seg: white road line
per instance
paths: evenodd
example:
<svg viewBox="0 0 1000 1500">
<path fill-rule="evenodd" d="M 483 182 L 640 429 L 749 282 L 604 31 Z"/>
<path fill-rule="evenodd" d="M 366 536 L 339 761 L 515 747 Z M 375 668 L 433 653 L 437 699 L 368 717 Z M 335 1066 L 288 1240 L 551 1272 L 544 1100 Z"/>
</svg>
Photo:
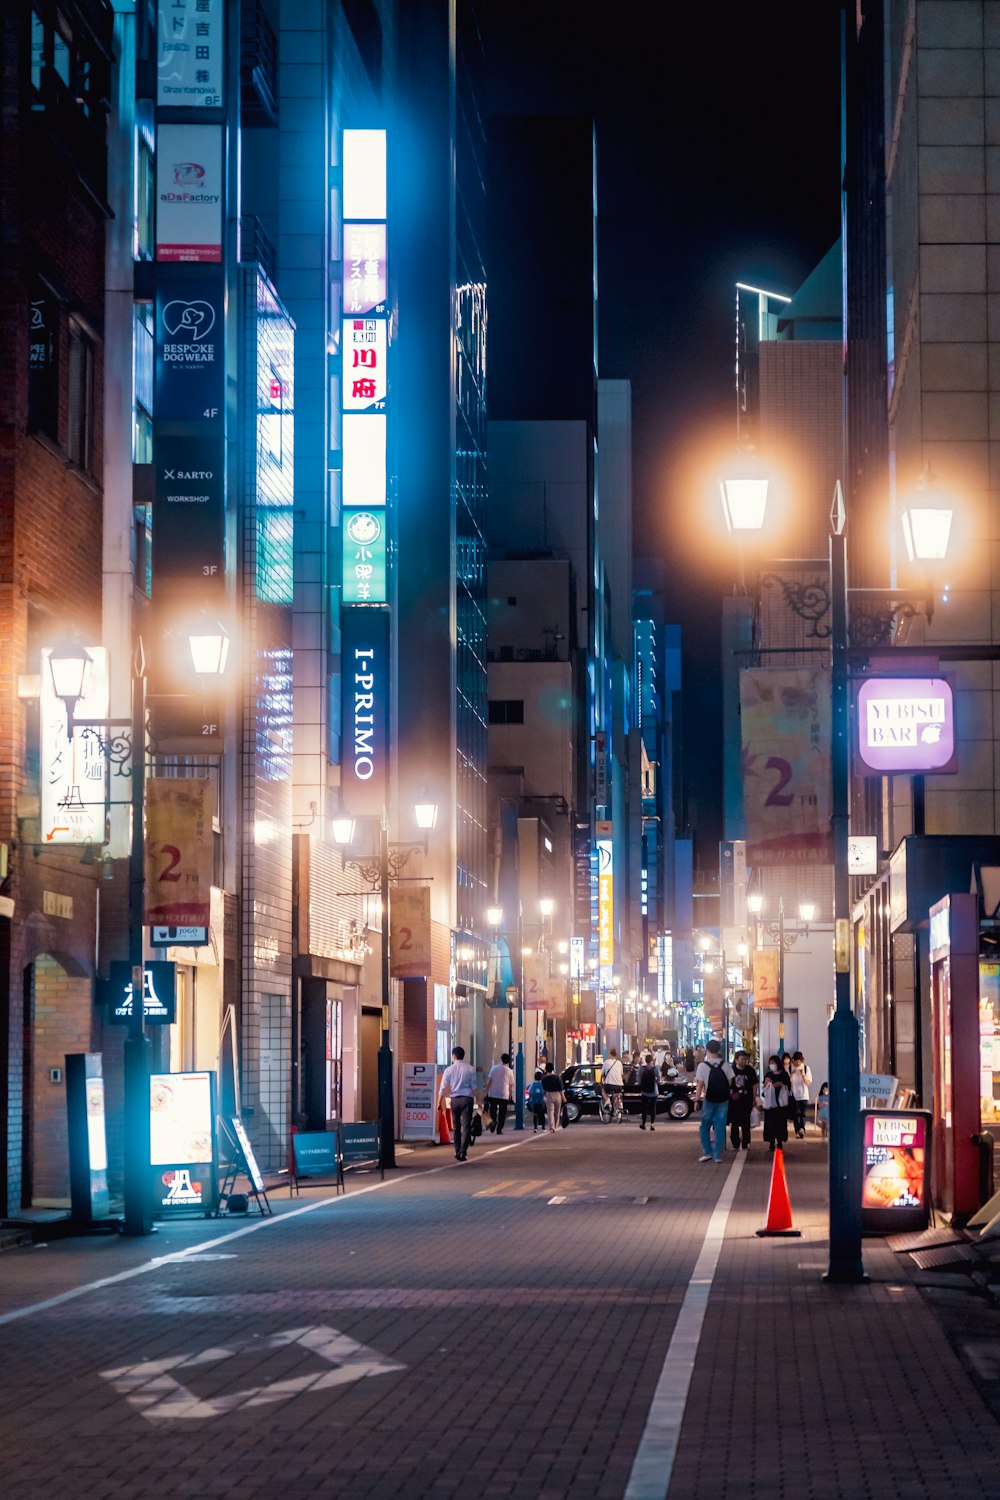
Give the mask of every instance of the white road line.
<svg viewBox="0 0 1000 1500">
<path fill-rule="evenodd" d="M 261 1230 L 278 1226 L 319 1209 L 353 1201 L 360 1196 L 393 1186 L 414 1181 L 449 1170 L 456 1164 L 452 1161 L 405 1178 L 391 1178 L 344 1195 L 321 1199 L 287 1212 L 264 1218 L 218 1237 L 154 1259 L 124 1271 L 71 1289 L 44 1300 L 0 1314 L 0 1326 L 55 1308 L 86 1294 L 141 1276 L 171 1263 L 178 1262 L 214 1251 L 217 1247 Z M 530 1137 L 487 1151 L 486 1156 L 499 1154 L 527 1143 Z"/>
<path fill-rule="evenodd" d="M 741 1151 L 730 1169 L 707 1228 L 704 1241 L 687 1288 L 660 1374 L 623 1500 L 664 1500 L 668 1493 L 707 1305 L 723 1243 L 728 1219 L 746 1157 Z"/>
</svg>

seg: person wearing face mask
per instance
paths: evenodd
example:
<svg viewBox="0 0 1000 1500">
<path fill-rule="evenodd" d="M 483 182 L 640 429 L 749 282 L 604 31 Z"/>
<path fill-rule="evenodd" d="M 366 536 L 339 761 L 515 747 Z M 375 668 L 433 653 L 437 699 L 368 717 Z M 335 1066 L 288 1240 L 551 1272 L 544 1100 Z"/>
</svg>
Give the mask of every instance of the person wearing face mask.
<svg viewBox="0 0 1000 1500">
<path fill-rule="evenodd" d="M 768 1061 L 768 1067 L 762 1081 L 761 1093 L 764 1117 L 763 1136 L 772 1151 L 777 1147 L 782 1148 L 788 1137 L 788 1111 L 791 1098 L 791 1085 L 789 1076 L 778 1056 L 772 1055 Z"/>
<path fill-rule="evenodd" d="M 728 1116 L 731 1142 L 734 1150 L 749 1149 L 751 1134 L 751 1112 L 757 1099 L 758 1079 L 745 1051 L 739 1050 L 733 1056 L 733 1073 L 730 1083 L 730 1097 Z"/>
</svg>

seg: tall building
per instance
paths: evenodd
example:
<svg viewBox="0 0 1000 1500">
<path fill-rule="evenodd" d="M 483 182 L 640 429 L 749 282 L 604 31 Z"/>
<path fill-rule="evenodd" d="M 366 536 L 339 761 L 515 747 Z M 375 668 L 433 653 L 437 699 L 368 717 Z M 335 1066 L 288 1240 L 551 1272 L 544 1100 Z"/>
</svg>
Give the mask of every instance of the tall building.
<svg viewBox="0 0 1000 1500">
<path fill-rule="evenodd" d="M 877 839 L 878 871 L 856 881 L 855 990 L 866 1064 L 896 1074 L 925 1103 L 931 1102 L 934 1060 L 928 907 L 951 891 L 969 891 L 972 866 L 1000 859 L 994 680 L 999 582 L 995 552 L 996 475 L 993 383 L 1000 333 L 994 316 L 998 274 L 991 156 L 995 149 L 993 60 L 1000 36 L 996 6 L 976 0 L 944 5 L 865 0 L 848 32 L 845 70 L 848 503 L 850 580 L 884 590 L 881 672 L 914 670 L 898 647 L 922 658 L 923 674 L 946 675 L 954 692 L 955 758 L 948 772 L 879 774 L 855 760 L 851 830 Z M 922 485 L 955 507 L 947 562 L 935 571 L 915 568 L 906 556 L 901 516 Z M 991 1038 L 1000 1021 L 984 974 L 982 1027 Z M 992 1081 L 982 1083 L 984 1119 L 996 1119 Z"/>
</svg>

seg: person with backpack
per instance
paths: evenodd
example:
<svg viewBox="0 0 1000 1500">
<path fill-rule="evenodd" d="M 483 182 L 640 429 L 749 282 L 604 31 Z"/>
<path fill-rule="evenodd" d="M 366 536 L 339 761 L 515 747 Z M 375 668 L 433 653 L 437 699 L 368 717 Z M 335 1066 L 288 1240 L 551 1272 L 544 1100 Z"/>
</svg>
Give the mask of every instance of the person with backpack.
<svg viewBox="0 0 1000 1500">
<path fill-rule="evenodd" d="M 640 1100 L 641 1121 L 640 1128 L 645 1130 L 648 1115 L 650 1131 L 655 1130 L 655 1121 L 658 1092 L 657 1073 L 652 1054 L 647 1053 L 638 1071 L 638 1085 Z"/>
<path fill-rule="evenodd" d="M 546 1120 L 546 1096 L 542 1080 L 543 1078 L 542 1069 L 537 1069 L 528 1092 L 528 1103 L 532 1113 L 533 1121 L 533 1133 L 538 1133 L 540 1128 L 544 1132 Z"/>
<path fill-rule="evenodd" d="M 733 1069 L 723 1061 L 720 1041 L 713 1038 L 707 1043 L 704 1060 L 698 1064 L 695 1074 L 696 1085 L 695 1107 L 701 1109 L 700 1136 L 702 1151 L 700 1161 L 722 1163 L 725 1150 L 725 1134 L 730 1101 Z"/>
<path fill-rule="evenodd" d="M 810 1100 L 810 1087 L 813 1081 L 811 1070 L 802 1052 L 797 1050 L 792 1055 L 791 1065 L 788 1069 L 791 1087 L 792 1105 L 792 1115 L 796 1137 L 800 1139 L 805 1137 L 805 1130 L 807 1107 Z"/>
</svg>

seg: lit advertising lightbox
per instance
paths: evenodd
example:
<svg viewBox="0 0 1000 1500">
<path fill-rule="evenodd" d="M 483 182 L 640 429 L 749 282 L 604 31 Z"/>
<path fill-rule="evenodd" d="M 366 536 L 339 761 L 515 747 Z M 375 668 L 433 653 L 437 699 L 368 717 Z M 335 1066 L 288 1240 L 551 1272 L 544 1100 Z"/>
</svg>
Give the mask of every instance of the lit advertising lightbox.
<svg viewBox="0 0 1000 1500">
<path fill-rule="evenodd" d="M 175 1019 L 176 970 L 173 962 L 146 960 L 143 970 L 143 1015 L 145 1024 L 171 1025 Z M 110 965 L 108 1019 L 110 1024 L 129 1024 L 132 1018 L 134 1001 L 132 975 L 132 966 L 126 961 L 112 961 Z"/>
<path fill-rule="evenodd" d="M 65 1068 L 71 1207 L 74 1221 L 87 1222 L 106 1216 L 110 1210 L 107 1174 L 108 1162 L 105 1120 L 105 1091 L 102 1054 L 98 1053 L 79 1053 L 65 1055 Z"/>
<path fill-rule="evenodd" d="M 955 750 L 953 692 L 950 684 L 942 678 L 871 678 L 860 686 L 857 702 L 858 745 L 861 760 L 872 770 L 882 773 L 915 773 L 952 770 Z"/>
<path fill-rule="evenodd" d="M 928 1192 L 930 1112 L 918 1110 L 900 1111 L 872 1109 L 863 1111 L 862 1229 L 881 1234 L 921 1229 L 928 1225 L 930 1208 Z"/>
<path fill-rule="evenodd" d="M 344 808 L 355 816 L 379 816 L 386 803 L 388 784 L 390 639 L 388 610 L 356 606 L 343 608 L 341 619 L 341 673 L 342 799 Z"/>
<path fill-rule="evenodd" d="M 596 846 L 598 862 L 598 917 L 599 961 L 602 968 L 612 966 L 614 959 L 613 855 L 612 828 L 611 822 L 599 822 L 596 826 Z"/>
<path fill-rule="evenodd" d="M 171 1215 L 180 1211 L 211 1213 L 215 1211 L 217 1194 L 215 1138 L 215 1075 L 211 1072 L 152 1074 L 150 1081 L 150 1159 L 153 1177 L 154 1213 Z"/>
<path fill-rule="evenodd" d="M 355 414 L 345 413 L 342 420 L 342 499 L 344 507 L 383 508 L 386 503 L 386 418 L 384 414 L 376 413 Z"/>
<path fill-rule="evenodd" d="M 158 6 L 157 87 L 157 104 L 161 106 L 191 108 L 221 108 L 223 101 L 225 61 L 223 0 L 172 0 Z"/>
<path fill-rule="evenodd" d="M 342 582 L 344 603 L 385 603 L 387 598 L 385 512 L 345 509 L 342 513 Z"/>
<path fill-rule="evenodd" d="M 356 223 L 345 223 L 343 231 L 343 312 L 345 317 L 385 311 L 387 296 L 387 278 L 386 255 L 387 233 L 386 224 Z"/>
<path fill-rule="evenodd" d="M 223 148 L 222 127 L 218 125 L 161 125 L 157 129 L 156 173 L 157 225 L 156 260 L 172 262 L 222 262 L 223 189 Z"/>
<path fill-rule="evenodd" d="M 345 412 L 380 411 L 385 409 L 387 393 L 387 324 L 384 319 L 369 317 L 356 317 L 343 320 L 343 408 Z"/>
</svg>

